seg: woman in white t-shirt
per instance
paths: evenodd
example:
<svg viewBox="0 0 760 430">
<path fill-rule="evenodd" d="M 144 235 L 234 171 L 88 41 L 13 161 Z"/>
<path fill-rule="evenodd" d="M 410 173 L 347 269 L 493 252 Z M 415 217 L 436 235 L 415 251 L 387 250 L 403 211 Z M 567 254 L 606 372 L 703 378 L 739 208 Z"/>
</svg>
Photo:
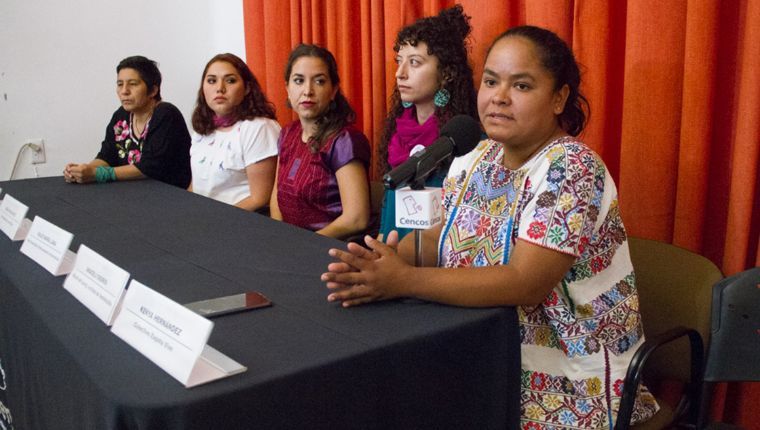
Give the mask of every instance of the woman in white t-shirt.
<svg viewBox="0 0 760 430">
<path fill-rule="evenodd" d="M 195 109 L 192 116 L 193 131 L 191 153 L 192 182 L 188 190 L 250 211 L 266 211 L 275 179 L 277 148 L 277 141 L 281 128 L 275 120 L 275 108 L 264 95 L 258 82 L 245 63 L 237 56 L 226 53 L 217 55 L 208 62 L 204 70 Z"/>
</svg>

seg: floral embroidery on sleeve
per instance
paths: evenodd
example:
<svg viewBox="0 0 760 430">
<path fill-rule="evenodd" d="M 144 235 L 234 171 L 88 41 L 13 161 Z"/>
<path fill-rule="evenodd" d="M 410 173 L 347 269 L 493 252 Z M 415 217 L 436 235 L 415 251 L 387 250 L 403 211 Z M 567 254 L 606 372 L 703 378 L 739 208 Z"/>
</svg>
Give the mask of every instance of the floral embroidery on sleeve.
<svg viewBox="0 0 760 430">
<path fill-rule="evenodd" d="M 554 146 L 545 155 L 549 162 L 549 167 L 543 183 L 538 187 L 532 215 L 526 230 L 528 238 L 548 247 L 575 255 L 579 254 L 584 234 L 592 230 L 599 210 L 600 200 L 604 190 L 604 180 L 605 170 L 603 165 L 591 151 L 584 147 L 573 143 L 565 143 Z"/>
</svg>

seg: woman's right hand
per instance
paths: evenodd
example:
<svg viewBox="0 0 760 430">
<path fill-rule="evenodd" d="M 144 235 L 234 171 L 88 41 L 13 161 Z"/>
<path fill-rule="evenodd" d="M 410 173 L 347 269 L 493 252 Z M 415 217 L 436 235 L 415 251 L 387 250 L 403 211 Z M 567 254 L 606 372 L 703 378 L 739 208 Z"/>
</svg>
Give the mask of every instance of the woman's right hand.
<svg viewBox="0 0 760 430">
<path fill-rule="evenodd" d="M 379 258 L 379 254 L 363 246 L 353 243 L 349 243 L 346 250 L 359 258 L 370 259 L 375 259 Z M 328 272 L 343 273 L 357 271 L 357 269 L 342 261 L 337 262 L 333 262 L 328 265 Z M 396 230 L 392 230 L 389 234 L 387 240 L 383 241 L 382 233 L 375 240 L 382 242 L 391 247 L 395 251 L 397 251 L 399 242 L 398 233 Z"/>
</svg>

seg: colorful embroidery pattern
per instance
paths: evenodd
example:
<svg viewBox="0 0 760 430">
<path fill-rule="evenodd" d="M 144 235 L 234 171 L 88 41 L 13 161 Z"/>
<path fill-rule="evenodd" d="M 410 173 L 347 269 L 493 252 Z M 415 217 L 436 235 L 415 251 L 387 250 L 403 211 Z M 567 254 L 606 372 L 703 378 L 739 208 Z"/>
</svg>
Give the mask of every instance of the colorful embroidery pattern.
<svg viewBox="0 0 760 430">
<path fill-rule="evenodd" d="M 520 307 L 521 335 L 522 343 L 561 349 L 568 357 L 585 356 L 600 352 L 603 347 L 614 354 L 619 355 L 626 352 L 639 341 L 643 334 L 638 305 L 638 298 L 633 287 L 633 272 L 607 291 L 602 293 L 589 303 L 577 305 L 574 312 L 570 311 L 566 298 L 553 291 L 540 307 Z"/>
<path fill-rule="evenodd" d="M 596 377 L 578 380 L 572 380 L 563 376 L 555 376 L 540 372 L 525 371 L 521 373 L 521 391 L 522 429 L 594 429 L 609 428 L 610 420 L 603 381 Z M 633 417 L 634 422 L 640 421 L 654 414 L 657 409 L 653 396 L 646 388 L 642 386 Z M 619 379 L 612 382 L 612 390 L 615 396 L 612 421 L 616 417 L 620 395 L 622 394 L 623 381 Z"/>
<path fill-rule="evenodd" d="M 150 123 L 150 118 L 146 123 L 142 133 L 138 138 L 132 132 L 132 126 L 133 114 L 130 113 L 129 122 L 125 120 L 117 121 L 113 128 L 114 132 L 114 137 L 119 158 L 124 159 L 126 158 L 128 163 L 132 165 L 140 162 L 143 148 L 143 143 L 147 134 Z M 122 144 L 118 142 L 125 142 Z"/>
<path fill-rule="evenodd" d="M 445 194 L 443 203 L 447 219 L 453 219 L 452 227 L 446 237 L 446 248 L 445 261 L 441 264 L 449 267 L 483 266 L 501 264 L 504 256 L 503 250 L 506 244 L 512 242 L 510 210 L 515 204 L 525 179 L 524 171 L 507 171 L 500 164 L 502 154 L 498 145 L 493 145 L 486 153 L 480 163 L 481 168 L 474 170 L 464 190 L 466 174 L 447 179 L 444 184 Z M 462 201 L 456 213 L 452 213 L 455 198 L 463 193 Z"/>
<path fill-rule="evenodd" d="M 522 410 L 523 428 L 609 428 L 616 415 L 622 381 L 615 378 L 624 373 L 633 351 L 644 338 L 631 262 L 623 257 L 616 259 L 617 251 L 627 245 L 625 230 L 620 216 L 615 187 L 603 163 L 593 151 L 569 136 L 552 142 L 518 170 L 508 170 L 502 164 L 504 153 L 501 145 L 492 141 L 483 142 L 466 160 L 454 165 L 444 184 L 443 206 L 447 224 L 442 231 L 439 248 L 439 265 L 447 267 L 466 267 L 505 264 L 509 259 L 509 253 L 518 239 L 575 256 L 576 261 L 563 280 L 539 306 L 518 306 L 523 359 Z M 635 421 L 643 421 L 659 409 L 653 398 L 643 386 L 634 413 Z M 551 375 L 529 369 L 531 364 L 541 367 L 547 356 L 559 357 L 553 367 L 567 373 Z"/>
<path fill-rule="evenodd" d="M 550 164 L 545 179 L 546 189 L 541 192 L 536 202 L 532 221 L 529 227 L 529 237 L 540 244 L 576 255 L 582 237 L 587 237 L 592 234 L 604 190 L 605 167 L 592 151 L 584 146 L 576 144 L 569 138 L 565 138 L 550 146 L 544 155 Z"/>
<path fill-rule="evenodd" d="M 115 139 L 116 142 L 119 142 L 125 139 L 129 136 L 129 126 L 126 120 L 117 121 L 113 128 L 114 129 Z"/>
</svg>

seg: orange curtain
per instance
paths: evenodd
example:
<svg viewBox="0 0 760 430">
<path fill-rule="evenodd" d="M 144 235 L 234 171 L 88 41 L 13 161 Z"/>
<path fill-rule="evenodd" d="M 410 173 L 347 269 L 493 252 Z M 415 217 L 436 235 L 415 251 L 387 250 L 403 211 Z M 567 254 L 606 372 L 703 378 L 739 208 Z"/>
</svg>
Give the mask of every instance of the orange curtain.
<svg viewBox="0 0 760 430">
<path fill-rule="evenodd" d="M 760 25 L 760 0 L 627 0 L 614 1 L 602 0 L 460 0 L 466 13 L 472 17 L 472 65 L 478 82 L 486 48 L 494 37 L 512 25 L 529 24 L 550 28 L 572 45 L 584 74 L 584 90 L 593 111 L 582 138 L 603 157 L 618 185 L 622 211 L 629 234 L 673 243 L 709 257 L 728 275 L 760 264 Z M 289 52 L 298 42 L 319 43 L 331 50 L 338 60 L 342 89 L 358 113 L 358 125 L 376 146 L 383 126 L 389 96 L 394 84 L 393 42 L 398 28 L 455 3 L 447 0 L 243 0 L 248 64 L 277 108 L 278 118 L 282 124 L 295 119 L 285 105 L 284 67 Z M 754 406 L 760 398 L 760 389 L 755 384 L 735 384 L 725 389 L 725 402 L 719 401 L 715 409 L 727 421 L 760 430 L 760 414 Z M 375 166 L 371 174 L 374 179 L 382 175 Z"/>
</svg>

